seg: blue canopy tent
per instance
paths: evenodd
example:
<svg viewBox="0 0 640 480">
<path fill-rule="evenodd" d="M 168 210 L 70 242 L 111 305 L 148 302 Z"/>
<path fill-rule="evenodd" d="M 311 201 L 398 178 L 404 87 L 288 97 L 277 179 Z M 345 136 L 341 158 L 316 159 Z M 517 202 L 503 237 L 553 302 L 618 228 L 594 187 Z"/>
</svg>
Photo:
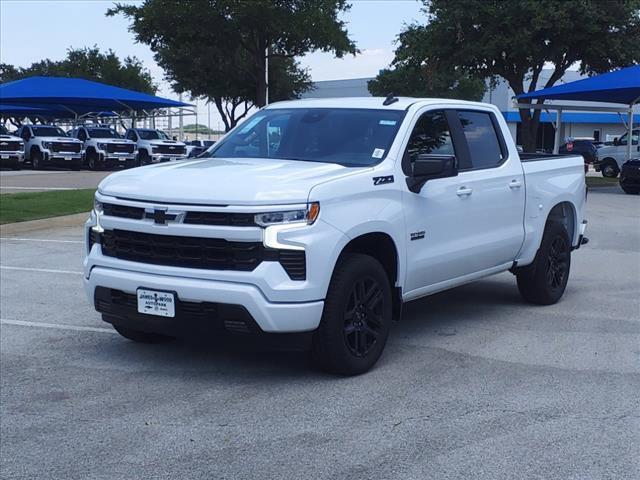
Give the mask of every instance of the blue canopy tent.
<svg viewBox="0 0 640 480">
<path fill-rule="evenodd" d="M 604 103 L 614 103 L 626 105 L 625 109 L 600 108 L 595 107 L 591 110 L 614 111 L 626 111 L 628 115 L 627 126 L 629 132 L 627 136 L 630 140 L 633 127 L 633 107 L 640 102 L 640 64 L 630 67 L 588 78 L 516 96 L 518 100 L 530 100 L 534 99 L 547 100 L 573 100 Z M 557 110 L 556 125 L 556 140 L 553 153 L 558 153 L 561 116 L 563 110 L 579 110 L 579 108 L 568 105 L 554 105 L 553 108 Z M 545 104 L 544 106 L 519 103 L 518 108 L 550 108 Z M 628 141 L 628 156 L 631 157 L 632 142 Z"/>
<path fill-rule="evenodd" d="M 47 105 L 74 113 L 76 116 L 89 112 L 111 111 L 115 112 L 145 110 L 174 107 L 184 107 L 192 105 L 181 102 L 78 78 L 46 77 L 37 76 L 0 84 L 0 105 L 16 105 L 27 107 L 34 105 L 38 108 Z"/>
<path fill-rule="evenodd" d="M 17 117 L 21 118 L 28 117 L 38 117 L 46 119 L 72 119 L 76 118 L 78 114 L 82 115 L 86 115 L 91 113 L 95 116 L 102 117 L 112 117 L 118 115 L 113 112 L 92 112 L 86 109 L 75 112 L 61 107 L 57 105 L 37 104 L 32 104 L 28 106 L 22 105 L 4 104 L 0 104 L 0 117 Z"/>
</svg>

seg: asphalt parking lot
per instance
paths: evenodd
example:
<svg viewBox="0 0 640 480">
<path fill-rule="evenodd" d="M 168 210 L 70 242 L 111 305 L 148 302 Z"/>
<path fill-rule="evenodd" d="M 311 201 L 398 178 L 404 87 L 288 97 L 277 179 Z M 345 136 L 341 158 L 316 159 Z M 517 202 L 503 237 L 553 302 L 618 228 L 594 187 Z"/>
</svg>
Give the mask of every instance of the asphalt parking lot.
<svg viewBox="0 0 640 480">
<path fill-rule="evenodd" d="M 588 198 L 589 244 L 574 254 L 570 281 L 563 301 L 551 307 L 525 305 L 518 295 L 514 278 L 507 273 L 408 304 L 403 321 L 395 325 L 385 353 L 373 372 L 354 378 L 337 378 L 308 369 L 305 353 L 222 340 L 213 343 L 180 341 L 162 345 L 140 345 L 124 340 L 103 323 L 85 299 L 81 281 L 82 241 L 80 227 L 36 232 L 0 239 L 1 268 L 0 339 L 2 478 L 95 479 L 167 478 L 238 479 L 370 478 L 381 479 L 516 479 L 628 479 L 640 477 L 640 197 L 625 195 L 616 187 L 593 189 Z"/>
</svg>

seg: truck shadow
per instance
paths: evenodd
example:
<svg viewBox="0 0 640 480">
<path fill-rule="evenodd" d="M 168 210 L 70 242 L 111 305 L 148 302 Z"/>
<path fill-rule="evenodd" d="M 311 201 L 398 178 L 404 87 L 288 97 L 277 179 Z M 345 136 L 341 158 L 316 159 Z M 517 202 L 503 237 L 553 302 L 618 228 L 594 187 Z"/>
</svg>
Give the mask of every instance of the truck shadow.
<svg viewBox="0 0 640 480">
<path fill-rule="evenodd" d="M 248 380 L 267 379 L 285 381 L 304 377 L 310 379 L 335 381 L 336 377 L 326 374 L 312 368 L 308 352 L 312 334 L 257 336 L 224 334 L 219 336 L 180 339 L 167 343 L 155 345 L 136 344 L 117 337 L 98 353 L 106 361 L 115 357 L 126 362 L 127 366 L 153 371 L 153 375 L 185 378 L 185 374 L 196 379 L 205 377 L 216 384 L 235 383 L 240 379 Z M 463 324 L 467 328 L 473 328 L 474 322 L 490 320 L 499 310 L 503 315 L 506 309 L 521 309 L 523 302 L 519 296 L 514 280 L 508 284 L 503 276 L 483 280 L 405 304 L 402 321 L 393 324 L 388 348 L 392 348 L 396 340 L 407 338 L 429 340 L 436 336 L 454 335 L 457 328 Z"/>
</svg>

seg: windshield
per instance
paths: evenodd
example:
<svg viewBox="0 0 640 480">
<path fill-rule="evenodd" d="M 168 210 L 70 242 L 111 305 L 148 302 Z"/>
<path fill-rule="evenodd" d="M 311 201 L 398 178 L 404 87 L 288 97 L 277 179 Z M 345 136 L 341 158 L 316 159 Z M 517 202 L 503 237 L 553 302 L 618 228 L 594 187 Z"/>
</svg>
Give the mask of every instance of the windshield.
<svg viewBox="0 0 640 480">
<path fill-rule="evenodd" d="M 37 136 L 52 137 L 56 136 L 63 137 L 67 137 L 67 135 L 61 128 L 52 126 L 33 126 L 32 129 L 34 133 L 34 136 L 39 137 Z"/>
<path fill-rule="evenodd" d="M 87 129 L 90 137 L 93 138 L 122 138 L 115 130 L 108 128 L 94 128 L 92 129 Z"/>
<path fill-rule="evenodd" d="M 395 137 L 405 112 L 396 110 L 308 108 L 294 109 L 269 109 L 260 111 L 242 124 L 204 155 L 211 157 L 242 158 L 271 158 L 332 163 L 336 163 L 348 166 L 366 166 L 378 163 L 384 158 Z"/>
<path fill-rule="evenodd" d="M 637 145 L 640 134 L 640 130 L 633 130 L 632 135 L 632 145 Z M 620 137 L 619 142 L 620 145 L 627 145 L 628 133 L 626 133 Z"/>
<path fill-rule="evenodd" d="M 141 139 L 147 140 L 162 139 L 168 139 L 168 137 L 163 131 L 159 130 L 139 130 L 137 131 Z"/>
</svg>

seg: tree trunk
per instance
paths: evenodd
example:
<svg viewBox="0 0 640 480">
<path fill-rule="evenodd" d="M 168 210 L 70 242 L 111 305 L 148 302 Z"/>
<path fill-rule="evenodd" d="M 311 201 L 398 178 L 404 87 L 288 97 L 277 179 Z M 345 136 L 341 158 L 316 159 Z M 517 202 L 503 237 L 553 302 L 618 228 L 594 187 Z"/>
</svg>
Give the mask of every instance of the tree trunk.
<svg viewBox="0 0 640 480">
<path fill-rule="evenodd" d="M 264 51 L 262 55 L 256 55 L 256 105 L 260 108 L 266 105 L 266 95 L 267 85 L 265 76 L 266 76 L 265 64 Z"/>
<path fill-rule="evenodd" d="M 531 153 L 535 152 L 536 148 L 538 127 L 539 127 L 539 121 L 531 116 L 529 110 L 520 109 L 521 125 L 521 141 L 524 152 Z"/>
</svg>

